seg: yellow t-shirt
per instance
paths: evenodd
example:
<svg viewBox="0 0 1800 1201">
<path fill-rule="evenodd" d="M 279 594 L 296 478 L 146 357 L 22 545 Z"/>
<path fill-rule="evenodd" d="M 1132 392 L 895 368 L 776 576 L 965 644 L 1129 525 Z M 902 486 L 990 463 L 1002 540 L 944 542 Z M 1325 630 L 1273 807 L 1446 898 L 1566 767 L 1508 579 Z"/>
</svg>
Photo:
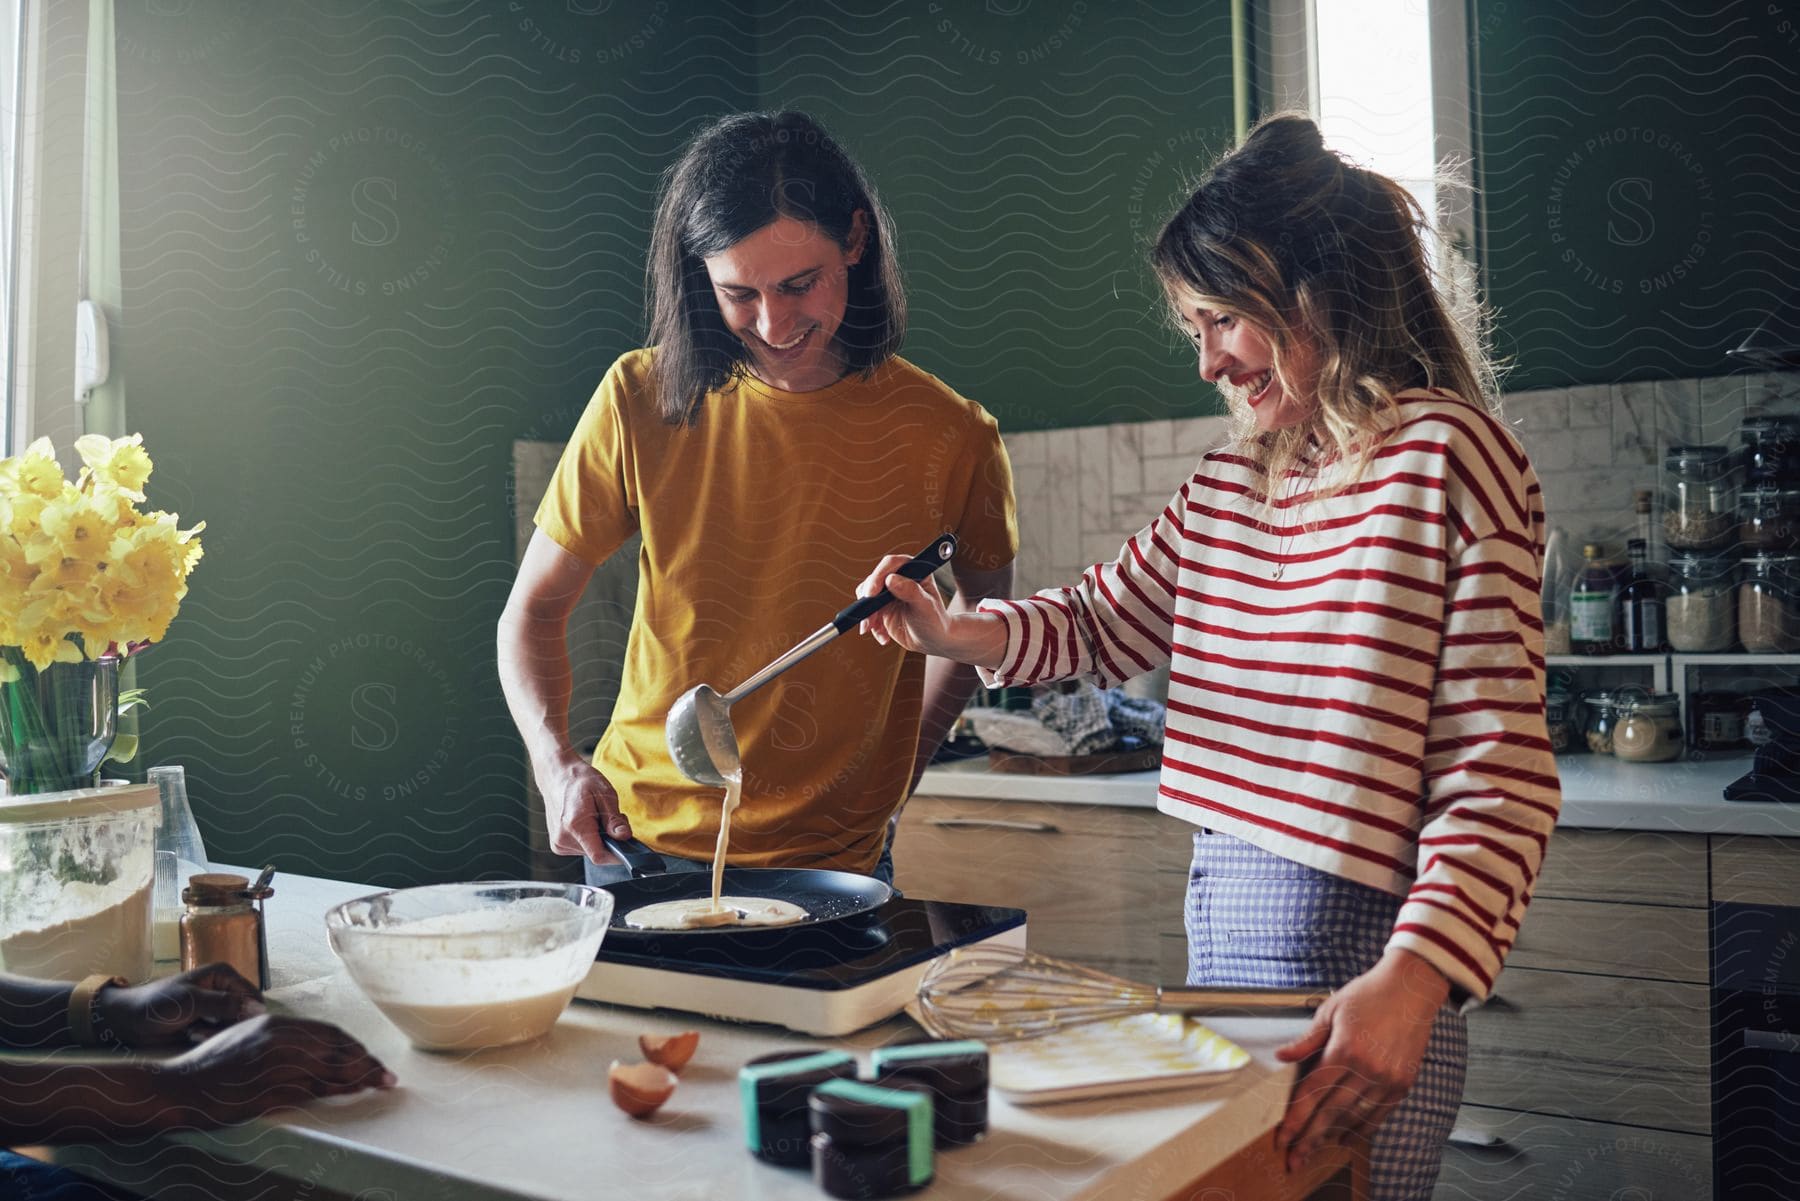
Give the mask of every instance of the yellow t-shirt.
<svg viewBox="0 0 1800 1201">
<path fill-rule="evenodd" d="M 638 593 L 618 701 L 593 763 L 617 790 L 636 836 L 664 854 L 709 859 L 717 836 L 722 790 L 694 785 L 675 769 L 665 744 L 665 716 L 678 695 L 701 682 L 726 692 L 831 619 L 882 555 L 917 552 L 944 530 L 957 533 L 959 562 L 986 571 L 1011 562 L 1018 544 L 1010 468 L 994 419 L 934 377 L 899 358 L 811 393 L 789 393 L 746 378 L 707 396 L 695 427 L 666 425 L 655 409 L 648 378 L 650 351 L 638 349 L 614 363 L 578 424 L 535 518 L 538 528 L 571 553 L 597 565 L 641 529 Z M 743 805 L 733 819 L 729 861 L 741 865 L 872 870 L 910 779 L 921 718 L 924 659 L 852 634 L 839 639 L 731 708 L 746 773 Z"/>
</svg>

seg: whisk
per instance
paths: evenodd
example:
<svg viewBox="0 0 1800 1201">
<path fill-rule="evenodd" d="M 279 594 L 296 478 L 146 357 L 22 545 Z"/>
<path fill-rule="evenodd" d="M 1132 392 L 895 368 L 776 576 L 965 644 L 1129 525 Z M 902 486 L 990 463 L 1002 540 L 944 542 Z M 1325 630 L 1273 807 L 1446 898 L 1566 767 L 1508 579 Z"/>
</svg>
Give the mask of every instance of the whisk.
<svg viewBox="0 0 1800 1201">
<path fill-rule="evenodd" d="M 1069 962 L 1013 948 L 967 947 L 954 950 L 924 973 L 912 1013 L 934 1037 L 1001 1041 L 1031 1038 L 1069 1026 L 1147 1013 L 1178 1013 L 1192 1015 L 1303 1015 L 1317 1008 L 1329 995 L 1328 991 L 1251 988 L 1165 988 L 1135 982 Z"/>
</svg>

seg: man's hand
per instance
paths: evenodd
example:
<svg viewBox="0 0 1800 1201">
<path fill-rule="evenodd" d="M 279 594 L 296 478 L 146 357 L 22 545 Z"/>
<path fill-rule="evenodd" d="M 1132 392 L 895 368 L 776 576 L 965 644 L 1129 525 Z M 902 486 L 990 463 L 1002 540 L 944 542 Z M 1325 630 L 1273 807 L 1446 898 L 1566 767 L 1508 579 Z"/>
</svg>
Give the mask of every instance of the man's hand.
<svg viewBox="0 0 1800 1201">
<path fill-rule="evenodd" d="M 551 850 L 562 855 L 582 855 L 598 865 L 614 864 L 618 860 L 605 848 L 600 836 L 601 822 L 613 838 L 623 840 L 633 837 L 629 821 L 620 811 L 616 789 L 591 765 L 572 752 L 549 771 L 538 773 L 537 779 L 544 799 Z"/>
</svg>

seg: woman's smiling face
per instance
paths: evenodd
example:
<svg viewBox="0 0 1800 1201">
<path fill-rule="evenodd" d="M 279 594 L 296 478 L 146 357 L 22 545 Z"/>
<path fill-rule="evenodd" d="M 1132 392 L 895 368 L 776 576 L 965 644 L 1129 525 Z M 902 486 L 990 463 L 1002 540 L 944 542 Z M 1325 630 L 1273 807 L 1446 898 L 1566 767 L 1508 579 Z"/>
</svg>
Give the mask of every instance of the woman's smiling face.
<svg viewBox="0 0 1800 1201">
<path fill-rule="evenodd" d="M 703 260 L 726 325 L 749 350 L 752 372 L 762 381 L 786 391 L 812 391 L 829 385 L 843 374 L 843 360 L 834 342 L 846 313 L 849 270 L 860 260 L 867 234 L 866 218 L 859 210 L 851 231 L 850 247 L 846 250 L 818 225 L 782 216 L 723 251 Z"/>
<path fill-rule="evenodd" d="M 1268 431 L 1298 424 L 1309 416 L 1315 403 L 1306 387 L 1296 384 L 1291 390 L 1274 371 L 1274 345 L 1265 334 L 1241 318 L 1209 306 L 1209 300 L 1183 284 L 1169 290 L 1179 323 L 1196 348 L 1201 378 L 1217 385 L 1233 407 L 1249 413 L 1257 431 Z M 1283 371 L 1290 383 L 1310 376 L 1302 355 L 1286 354 Z"/>
</svg>

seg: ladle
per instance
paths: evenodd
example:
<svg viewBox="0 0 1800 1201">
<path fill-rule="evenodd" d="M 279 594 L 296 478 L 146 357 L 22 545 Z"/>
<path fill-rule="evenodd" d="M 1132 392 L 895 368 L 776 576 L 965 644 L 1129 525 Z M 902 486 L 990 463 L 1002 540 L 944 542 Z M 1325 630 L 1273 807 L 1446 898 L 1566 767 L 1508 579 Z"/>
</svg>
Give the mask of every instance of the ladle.
<svg viewBox="0 0 1800 1201">
<path fill-rule="evenodd" d="M 705 683 L 684 693 L 671 708 L 666 723 L 666 737 L 672 759 L 681 772 L 696 783 L 717 787 L 725 786 L 725 774 L 737 771 L 742 760 L 729 714 L 729 707 L 860 623 L 895 599 L 885 587 L 879 594 L 859 599 L 839 612 L 828 623 L 729 692 L 721 694 Z M 947 532 L 895 572 L 907 578 L 921 582 L 953 558 L 956 536 Z"/>
</svg>

